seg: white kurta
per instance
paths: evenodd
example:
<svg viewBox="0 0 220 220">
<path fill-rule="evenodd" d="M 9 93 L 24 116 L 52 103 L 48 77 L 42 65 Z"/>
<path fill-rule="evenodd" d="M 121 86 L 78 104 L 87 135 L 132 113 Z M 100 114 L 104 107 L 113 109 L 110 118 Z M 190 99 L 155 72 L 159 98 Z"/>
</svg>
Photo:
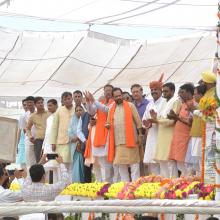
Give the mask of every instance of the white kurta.
<svg viewBox="0 0 220 220">
<path fill-rule="evenodd" d="M 55 114 L 56 113 L 54 113 L 50 115 L 47 119 L 46 127 L 45 136 L 43 144 L 43 150 L 44 154 L 51 153 L 53 153 L 52 149 L 52 145 L 50 143 L 50 138 L 52 125 Z"/>
<path fill-rule="evenodd" d="M 156 124 L 152 124 L 152 126 L 148 131 L 148 133 L 146 142 L 144 158 L 143 162 L 146 163 L 155 163 L 154 159 L 156 150 L 157 139 L 158 135 L 158 125 Z M 166 102 L 166 100 L 162 97 L 157 100 L 158 101 L 151 100 L 147 106 L 144 114 L 142 120 L 146 120 L 151 118 L 150 114 L 150 110 L 152 110 L 152 109 L 157 113 L 157 117 L 160 117 L 162 110 L 162 108 Z"/>
<path fill-rule="evenodd" d="M 25 154 L 26 162 L 26 166 L 29 167 L 36 163 L 36 161 L 34 151 L 34 144 L 32 142 L 31 143 L 27 134 L 27 131 L 25 134 Z M 31 114 L 30 111 L 27 111 L 25 114 L 24 121 L 25 119 L 25 125 L 27 125 L 29 118 Z M 34 138 L 36 134 L 36 129 L 34 125 L 33 125 L 31 129 L 31 133 Z"/>
<path fill-rule="evenodd" d="M 202 138 L 200 137 L 191 137 L 192 149 L 193 150 L 191 152 L 192 156 L 198 157 L 202 157 Z M 193 114 L 198 116 L 201 117 L 202 117 L 202 113 L 198 110 L 194 110 Z"/>
</svg>

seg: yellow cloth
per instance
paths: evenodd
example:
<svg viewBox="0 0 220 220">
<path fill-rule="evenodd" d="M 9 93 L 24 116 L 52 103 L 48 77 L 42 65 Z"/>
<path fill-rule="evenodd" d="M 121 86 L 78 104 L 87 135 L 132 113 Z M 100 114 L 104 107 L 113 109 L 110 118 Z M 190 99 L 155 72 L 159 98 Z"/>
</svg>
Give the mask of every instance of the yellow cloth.
<svg viewBox="0 0 220 220">
<path fill-rule="evenodd" d="M 52 144 L 64 145 L 69 143 L 68 131 L 68 127 L 70 122 L 70 120 L 74 112 L 74 108 L 68 109 L 64 106 L 61 106 L 57 111 L 55 114 L 54 119 L 52 125 L 51 131 L 50 142 Z"/>
<path fill-rule="evenodd" d="M 162 108 L 163 110 L 160 118 L 158 118 L 158 132 L 156 148 L 155 157 L 154 159 L 157 161 L 167 161 L 168 159 L 170 148 L 171 142 L 172 140 L 175 123 L 173 120 L 169 120 L 167 117 L 167 115 L 170 111 L 171 109 L 178 114 L 180 114 L 179 113 L 181 106 L 181 102 L 180 100 L 172 99 L 174 100 L 170 100 L 169 103 L 165 102 Z"/>
<path fill-rule="evenodd" d="M 201 117 L 200 117 L 196 115 L 193 116 L 192 128 L 191 126 L 190 136 L 193 137 L 202 137 L 202 130 L 201 125 L 202 121 Z"/>
<path fill-rule="evenodd" d="M 206 83 L 215 83 L 216 81 L 216 74 L 210 71 L 204 71 L 206 72 L 202 72 L 201 76 L 202 74 L 202 80 Z"/>
<path fill-rule="evenodd" d="M 61 145 L 59 144 L 57 145 L 56 146 L 56 153 L 57 153 L 63 158 L 63 162 L 65 163 L 69 163 L 72 162 L 71 153 L 71 149 L 69 145 L 70 144 L 65 144 Z"/>
<path fill-rule="evenodd" d="M 35 112 L 31 114 L 28 120 L 27 127 L 26 126 L 28 136 L 31 137 L 32 137 L 31 130 L 32 126 L 34 125 L 36 129 L 36 134 L 35 139 L 44 139 L 45 135 L 46 127 L 46 123 L 47 119 L 50 115 L 50 113 L 46 111 L 42 113 Z"/>
</svg>

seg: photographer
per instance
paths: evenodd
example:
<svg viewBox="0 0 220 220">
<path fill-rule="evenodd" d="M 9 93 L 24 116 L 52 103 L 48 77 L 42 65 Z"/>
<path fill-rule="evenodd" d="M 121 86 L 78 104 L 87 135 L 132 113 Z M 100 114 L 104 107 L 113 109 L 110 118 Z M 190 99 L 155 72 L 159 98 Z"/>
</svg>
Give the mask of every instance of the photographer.
<svg viewBox="0 0 220 220">
<path fill-rule="evenodd" d="M 55 200 L 55 197 L 58 196 L 67 185 L 70 184 L 69 180 L 69 176 L 67 172 L 67 170 L 64 164 L 63 165 L 63 160 L 61 156 L 56 157 L 56 161 L 60 164 L 61 177 L 60 181 L 54 184 L 45 185 L 45 170 L 43 166 L 47 161 L 47 154 L 43 155 L 39 163 L 39 164 L 32 165 L 29 170 L 29 172 L 30 176 L 27 177 L 24 182 L 22 189 L 22 194 L 24 201 L 51 201 Z"/>
</svg>

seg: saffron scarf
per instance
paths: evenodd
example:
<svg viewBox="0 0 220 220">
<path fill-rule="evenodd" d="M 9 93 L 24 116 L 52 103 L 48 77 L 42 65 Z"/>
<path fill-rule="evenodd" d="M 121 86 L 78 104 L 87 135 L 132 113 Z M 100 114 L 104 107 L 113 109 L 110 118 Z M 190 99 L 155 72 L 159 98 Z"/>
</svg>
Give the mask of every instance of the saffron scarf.
<svg viewBox="0 0 220 220">
<path fill-rule="evenodd" d="M 131 107 L 130 107 L 128 102 L 127 101 L 123 101 L 124 114 L 125 118 L 125 130 L 126 146 L 130 148 L 131 147 L 137 147 L 135 139 L 135 136 L 133 126 L 133 119 Z M 114 115 L 116 107 L 116 103 L 114 103 L 109 113 L 110 124 L 109 137 L 108 156 L 108 160 L 109 162 L 113 162 L 115 154 L 115 149 L 114 130 Z"/>
</svg>

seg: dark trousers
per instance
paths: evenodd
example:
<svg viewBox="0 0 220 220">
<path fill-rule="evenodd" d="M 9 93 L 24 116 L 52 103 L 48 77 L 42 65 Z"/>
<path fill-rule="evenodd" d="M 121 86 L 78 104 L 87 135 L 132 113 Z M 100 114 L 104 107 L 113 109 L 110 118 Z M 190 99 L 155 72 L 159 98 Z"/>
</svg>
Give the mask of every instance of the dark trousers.
<svg viewBox="0 0 220 220">
<path fill-rule="evenodd" d="M 40 161 L 42 149 L 43 141 L 45 140 L 41 139 L 35 139 L 34 144 L 34 151 L 36 160 L 36 164 L 37 163 Z"/>
<path fill-rule="evenodd" d="M 91 183 L 92 181 L 92 165 L 90 165 L 90 167 L 84 165 L 84 171 L 85 183 Z"/>
</svg>

